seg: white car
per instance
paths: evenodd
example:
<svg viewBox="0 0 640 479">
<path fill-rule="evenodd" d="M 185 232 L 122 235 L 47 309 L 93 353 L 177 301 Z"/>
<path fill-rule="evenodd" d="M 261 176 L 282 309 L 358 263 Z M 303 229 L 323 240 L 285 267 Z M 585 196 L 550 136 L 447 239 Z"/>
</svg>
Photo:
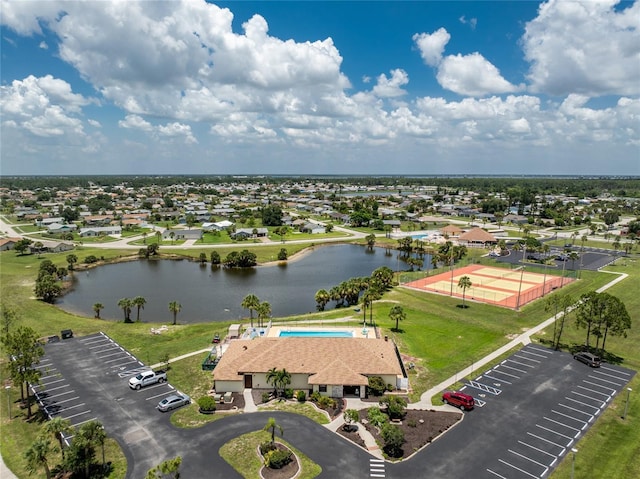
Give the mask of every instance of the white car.
<svg viewBox="0 0 640 479">
<path fill-rule="evenodd" d="M 157 408 L 160 412 L 165 412 L 190 404 L 191 400 L 189 396 L 185 394 L 179 393 L 175 393 L 163 399 L 158 403 Z"/>
</svg>

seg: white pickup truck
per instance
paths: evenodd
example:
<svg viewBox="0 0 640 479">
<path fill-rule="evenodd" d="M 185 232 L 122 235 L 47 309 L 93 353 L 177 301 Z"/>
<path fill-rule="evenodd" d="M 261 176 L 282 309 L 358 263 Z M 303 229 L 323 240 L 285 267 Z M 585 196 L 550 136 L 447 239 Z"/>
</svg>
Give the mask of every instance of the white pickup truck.
<svg viewBox="0 0 640 479">
<path fill-rule="evenodd" d="M 144 371 L 133 377 L 129 379 L 129 387 L 132 389 L 141 389 L 141 388 L 152 384 L 161 383 L 167 380 L 167 376 L 166 371 L 161 370 L 159 371 L 154 371 L 150 370 L 148 371 Z"/>
</svg>

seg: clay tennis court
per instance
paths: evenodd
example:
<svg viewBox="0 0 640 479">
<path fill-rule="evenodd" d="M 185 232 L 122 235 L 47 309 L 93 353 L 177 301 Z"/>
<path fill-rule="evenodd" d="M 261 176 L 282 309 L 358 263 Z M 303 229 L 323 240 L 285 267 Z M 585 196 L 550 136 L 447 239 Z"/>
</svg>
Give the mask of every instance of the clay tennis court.
<svg viewBox="0 0 640 479">
<path fill-rule="evenodd" d="M 466 289 L 465 299 L 516 309 L 558 288 L 570 283 L 573 279 L 555 276 L 529 272 L 520 268 L 513 270 L 489 267 L 481 265 L 471 265 L 448 272 L 410 282 L 404 285 L 411 288 L 463 298 L 463 289 L 457 286 L 461 277 L 468 276 L 473 286 Z"/>
</svg>

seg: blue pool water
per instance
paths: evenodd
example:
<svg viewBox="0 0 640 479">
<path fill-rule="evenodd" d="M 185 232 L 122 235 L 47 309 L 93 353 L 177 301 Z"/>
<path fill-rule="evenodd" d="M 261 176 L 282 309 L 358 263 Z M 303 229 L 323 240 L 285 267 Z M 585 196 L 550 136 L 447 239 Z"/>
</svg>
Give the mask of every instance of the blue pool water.
<svg viewBox="0 0 640 479">
<path fill-rule="evenodd" d="M 279 337 L 319 337 L 340 338 L 345 337 L 350 338 L 354 337 L 352 333 L 347 331 L 319 331 L 312 330 L 308 331 L 279 331 Z"/>
</svg>

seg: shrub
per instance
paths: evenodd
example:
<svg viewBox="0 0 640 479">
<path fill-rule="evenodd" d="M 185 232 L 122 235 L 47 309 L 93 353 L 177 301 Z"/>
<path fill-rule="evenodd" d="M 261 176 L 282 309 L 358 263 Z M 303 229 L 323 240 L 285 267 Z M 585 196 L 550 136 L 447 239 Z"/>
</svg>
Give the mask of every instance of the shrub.
<svg viewBox="0 0 640 479">
<path fill-rule="evenodd" d="M 314 402 L 318 403 L 323 396 L 317 391 L 315 391 L 310 395 L 310 399 L 313 403 Z"/>
<path fill-rule="evenodd" d="M 296 399 L 300 402 L 305 402 L 306 400 L 306 395 L 305 391 L 299 390 L 296 395 Z"/>
<path fill-rule="evenodd" d="M 402 456 L 402 445 L 404 444 L 405 440 L 403 431 L 399 427 L 389 424 L 384 424 L 381 429 L 381 436 L 385 443 L 384 450 L 390 457 L 398 457 Z"/>
<path fill-rule="evenodd" d="M 261 398 L 263 403 L 265 403 L 269 401 L 271 396 L 270 397 L 270 393 L 266 392 L 263 392 Z"/>
<path fill-rule="evenodd" d="M 323 409 L 335 408 L 338 406 L 337 405 L 336 401 L 332 398 L 325 396 L 321 396 L 317 403 L 319 407 Z"/>
<path fill-rule="evenodd" d="M 208 396 L 203 396 L 198 399 L 197 403 L 201 411 L 210 412 L 212 412 L 216 410 L 216 403 L 214 399 L 212 397 Z"/>
<path fill-rule="evenodd" d="M 407 421 L 407 426 L 410 427 L 414 428 L 417 427 L 417 421 L 413 419 L 409 419 L 411 420 Z"/>
<path fill-rule="evenodd" d="M 260 451 L 260 452 L 263 456 L 267 454 L 267 453 L 276 449 L 276 446 L 270 441 L 266 441 L 261 443 L 259 447 Z"/>
<path fill-rule="evenodd" d="M 284 391 L 284 397 L 287 399 L 292 399 L 294 395 L 294 390 L 290 388 L 286 388 Z"/>
<path fill-rule="evenodd" d="M 404 416 L 407 403 L 405 399 L 401 397 L 397 396 L 386 396 L 379 402 L 382 404 L 386 404 L 387 408 L 387 412 L 390 418 L 395 419 L 400 418 Z"/>
<path fill-rule="evenodd" d="M 99 260 L 98 259 L 95 255 L 89 255 L 84 259 L 84 263 L 89 264 L 95 263 Z"/>
<path fill-rule="evenodd" d="M 372 376 L 368 378 L 368 388 L 370 393 L 375 396 L 381 396 L 386 390 L 386 385 L 383 379 L 379 376 Z"/>
<path fill-rule="evenodd" d="M 388 418 L 378 407 L 374 407 L 369 409 L 367 416 L 368 419 L 371 424 L 376 427 L 380 427 L 388 422 Z"/>
<path fill-rule="evenodd" d="M 273 469 L 280 469 L 289 463 L 292 459 L 292 452 L 288 450 L 275 449 L 266 453 L 264 456 L 266 466 Z"/>
</svg>

